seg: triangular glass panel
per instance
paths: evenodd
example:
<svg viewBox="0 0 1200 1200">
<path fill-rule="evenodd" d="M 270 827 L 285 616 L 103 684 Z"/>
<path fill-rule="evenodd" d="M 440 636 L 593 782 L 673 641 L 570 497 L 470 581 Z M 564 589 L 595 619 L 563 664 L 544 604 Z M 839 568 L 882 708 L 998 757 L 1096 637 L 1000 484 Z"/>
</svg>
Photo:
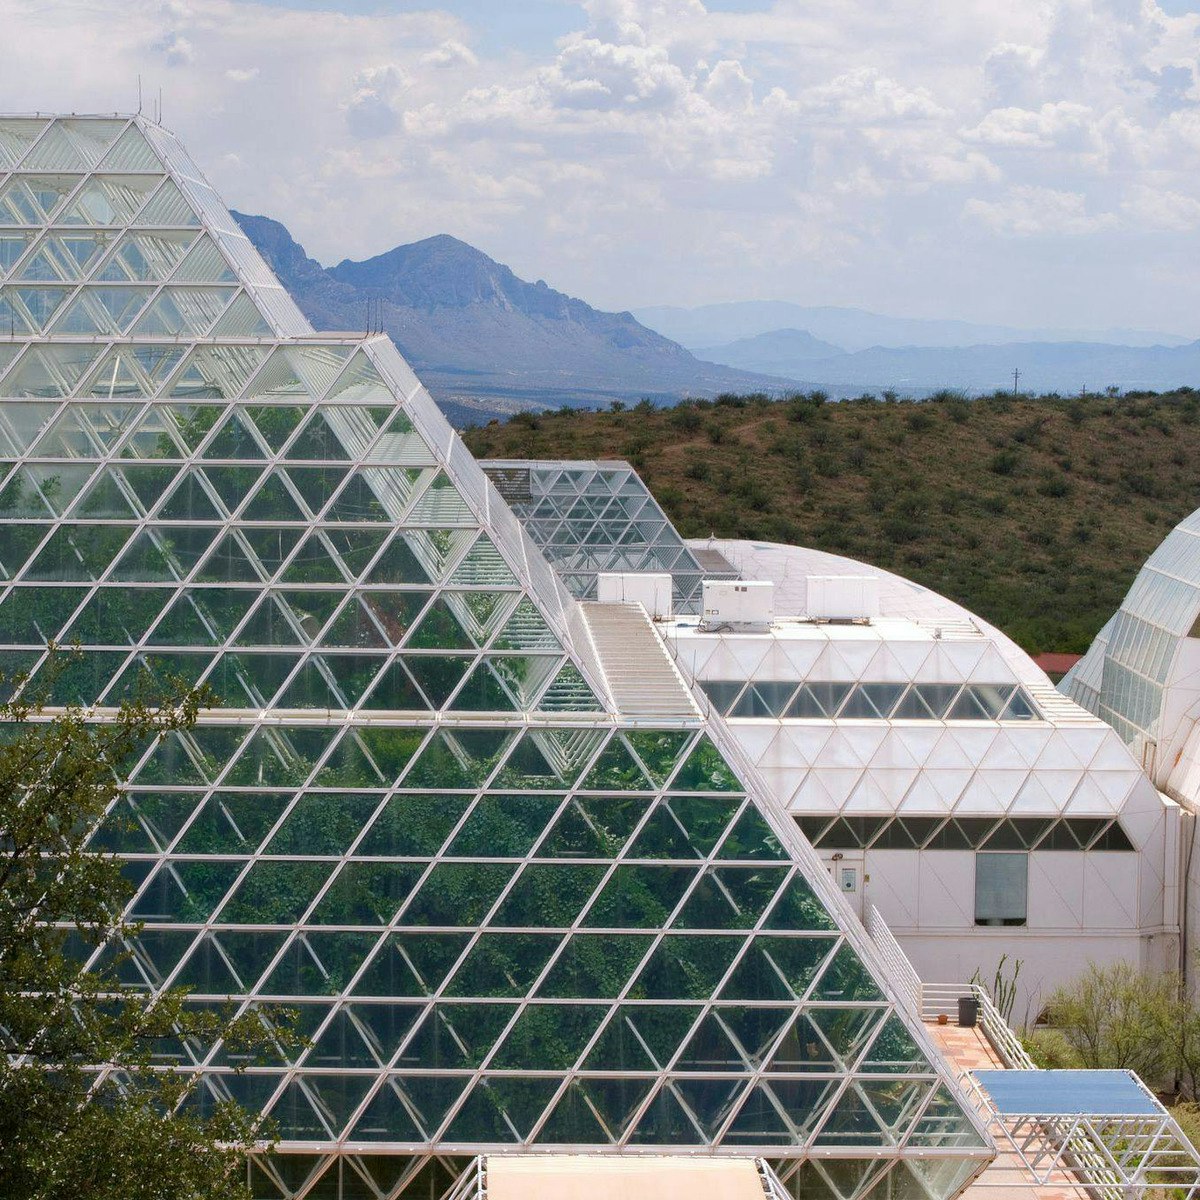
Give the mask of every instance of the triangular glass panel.
<svg viewBox="0 0 1200 1200">
<path fill-rule="evenodd" d="M 0 189 L 0 224 L 24 226 L 44 225 L 54 218 L 80 181 L 77 175 L 12 176 Z"/>
<path fill-rule="evenodd" d="M 179 264 L 172 281 L 179 283 L 235 284 L 238 276 L 231 268 L 217 245 L 206 233 L 200 237 Z"/>
<path fill-rule="evenodd" d="M 428 585 L 434 583 L 436 576 L 427 568 L 423 546 L 421 558 L 415 553 L 408 536 L 401 532 L 395 535 L 370 568 L 363 580 L 365 584 L 399 584 Z M 436 559 L 430 564 L 437 572 Z M 294 469 L 289 473 L 294 476 Z"/>
<path fill-rule="evenodd" d="M 43 238 L 25 259 L 16 277 L 23 281 L 49 283 L 72 282 L 84 279 L 107 250 L 111 234 L 98 233 L 69 233 L 50 235 Z"/>
<path fill-rule="evenodd" d="M 119 136 L 101 164 L 105 170 L 116 171 L 152 171 L 161 168 L 160 160 L 136 125 L 131 125 Z"/>
<path fill-rule="evenodd" d="M 385 1082 L 358 1119 L 348 1134 L 354 1142 L 382 1142 L 403 1144 L 408 1143 L 420 1144 L 426 1141 L 428 1135 L 416 1123 L 416 1118 L 423 1115 L 407 1097 L 402 1098 L 398 1079 Z"/>
<path fill-rule="evenodd" d="M 886 1020 L 858 1068 L 865 1073 L 916 1073 L 932 1071 L 929 1060 L 897 1017 L 891 1016 Z"/>
<path fill-rule="evenodd" d="M 70 204 L 57 220 L 64 225 L 106 226 L 127 225 L 159 182 L 155 177 L 142 175 L 97 175 L 91 177 L 75 195 Z"/>
<path fill-rule="evenodd" d="M 69 334 L 124 334 L 153 293 L 153 288 L 136 286 L 122 287 L 88 286 L 83 288 L 55 323 L 54 332 Z"/>
<path fill-rule="evenodd" d="M 449 996 L 519 998 L 526 994 L 560 944 L 560 936 L 556 934 L 511 933 L 484 933 L 445 987 Z"/>
<path fill-rule="evenodd" d="M 477 520 L 457 490 L 444 472 L 439 472 L 426 487 L 406 516 L 409 521 L 439 525 L 450 525 L 458 523 L 473 523 Z"/>
<path fill-rule="evenodd" d="M 30 245 L 34 235 L 27 233 L 6 232 L 0 235 L 0 279 L 10 272 Z"/>
<path fill-rule="evenodd" d="M 134 336 L 164 336 L 181 337 L 198 336 L 207 333 L 216 319 L 226 307 L 233 293 L 233 289 L 209 287 L 168 288 L 162 291 L 138 321 L 132 332 Z"/>
<path fill-rule="evenodd" d="M 100 282 L 139 282 L 162 281 L 169 277 L 196 237 L 192 232 L 163 231 L 129 232 L 123 235 L 102 269 L 95 277 Z"/>
<path fill-rule="evenodd" d="M 532 602 L 525 597 L 518 605 L 493 644 L 493 650 L 561 650 L 560 643 Z"/>
<path fill-rule="evenodd" d="M 830 962 L 813 993 L 813 999 L 831 1001 L 879 1001 L 885 998 L 855 952 L 849 944 L 843 944 Z"/>
<path fill-rule="evenodd" d="M 945 1084 L 939 1084 L 923 1113 L 907 1134 L 908 1145 L 939 1147 L 955 1146 L 962 1147 L 980 1147 L 985 1143 Z M 946 1172 L 939 1172 L 937 1159 L 927 1165 L 919 1159 L 912 1163 L 914 1171 L 930 1181 L 937 1173 L 945 1176 Z M 954 1184 L 963 1182 L 963 1173 L 950 1171 L 950 1178 L 939 1179 L 938 1195 L 952 1195 L 955 1189 Z"/>
<path fill-rule="evenodd" d="M 710 739 L 705 735 L 700 740 L 672 783 L 673 789 L 680 791 L 711 792 L 740 792 L 742 787 Z"/>
<path fill-rule="evenodd" d="M 50 327 L 70 294 L 70 289 L 66 287 L 28 286 L 23 287 L 11 285 L 0 290 L 0 326 L 14 334 L 37 334 Z M 6 383 L 5 391 L 10 391 L 10 384 Z"/>
<path fill-rule="evenodd" d="M 35 118 L 5 118 L 0 121 L 0 167 L 15 167 L 20 163 L 36 140 L 46 128 L 48 123 L 45 119 Z"/>
<path fill-rule="evenodd" d="M 653 790 L 653 786 L 640 764 L 633 755 L 622 737 L 618 735 L 611 739 L 585 779 L 582 786 L 589 790 L 602 790 L 632 791 Z"/>
<path fill-rule="evenodd" d="M 192 209 L 173 180 L 165 179 L 152 198 L 138 214 L 138 225 L 153 227 L 196 228 L 200 226 L 200 219 Z"/>
<path fill-rule="evenodd" d="M 510 692 L 491 664 L 482 659 L 472 670 L 456 694 L 450 708 L 455 711 L 484 712 L 512 712 L 527 706 L 521 704 Z"/>
<path fill-rule="evenodd" d="M 99 347 L 74 345 L 31 347 L 5 379 L 4 390 L 9 396 L 21 398 L 64 397 L 74 389 L 100 352 Z"/>
<path fill-rule="evenodd" d="M 654 1145 L 666 1147 L 682 1144 L 705 1144 L 707 1140 L 698 1124 L 681 1103 L 678 1093 L 671 1084 L 660 1089 L 636 1124 L 629 1138 L 630 1143 L 636 1145 Z M 714 1085 L 723 1093 L 728 1087 L 728 1082 Z"/>
<path fill-rule="evenodd" d="M 449 581 L 452 586 L 477 585 L 501 588 L 518 586 L 516 579 L 489 537 L 482 534 L 454 571 Z"/>
<path fill-rule="evenodd" d="M 211 794 L 183 836 L 177 848 L 180 854 L 250 854 L 257 850 L 284 810 L 290 798 L 287 793 L 262 793 L 218 792 Z M 210 754 L 210 760 L 203 772 L 204 777 L 215 778 L 224 768 L 225 760 Z M 225 757 L 232 753 L 237 744 L 226 750 Z"/>
<path fill-rule="evenodd" d="M 63 122 L 56 121 L 44 132 L 33 149 L 25 156 L 24 165 L 29 169 L 68 171 L 85 171 L 95 163 L 84 156 L 68 135 Z"/>
<path fill-rule="evenodd" d="M 169 395 L 176 398 L 193 399 L 233 399 L 239 394 L 249 377 L 266 358 L 267 349 L 253 346 L 199 346 L 191 352 L 184 365 L 174 379 Z"/>
<path fill-rule="evenodd" d="M 278 397 L 295 396 L 320 398 L 337 376 L 350 352 L 346 347 L 314 345 L 310 347 L 287 347 L 276 350 L 268 364 L 247 393 L 248 397 Z"/>
<path fill-rule="evenodd" d="M 201 472 L 192 468 L 181 474 L 177 483 L 156 514 L 157 519 L 163 521 L 207 521 L 220 520 L 226 515 L 217 503 L 210 485 Z"/>
<path fill-rule="evenodd" d="M 29 170 L 45 168 L 76 170 L 76 162 L 85 169 L 95 167 L 118 136 L 127 126 L 124 119 L 58 119 L 39 141 L 36 147 L 26 158 L 25 165 Z"/>
<path fill-rule="evenodd" d="M 235 410 L 227 416 L 205 446 L 203 453 L 204 459 L 239 459 L 260 460 L 267 457 L 267 452 L 259 443 L 254 433 L 241 412 Z M 286 516 L 281 515 L 279 519 L 303 519 L 294 503 Z M 271 519 L 267 516 L 258 519 Z"/>
<path fill-rule="evenodd" d="M 244 338 L 249 337 L 271 337 L 273 330 L 246 293 L 240 293 L 237 297 L 226 309 L 211 331 L 214 337 Z"/>
<path fill-rule="evenodd" d="M 388 509 L 397 507 L 392 503 L 396 487 L 405 484 L 404 471 L 382 468 L 366 468 L 351 475 L 345 486 L 329 508 L 326 519 L 332 522 L 356 523 L 370 521 L 387 521 L 392 519 Z M 386 506 L 383 499 L 389 502 Z"/>
<path fill-rule="evenodd" d="M 170 346 L 140 345 L 113 348 L 102 358 L 86 384 L 80 391 L 81 395 L 109 399 L 116 397 L 145 398 L 155 394 L 179 363 L 183 353 L 182 348 Z"/>
<path fill-rule="evenodd" d="M 387 936 L 351 989 L 353 995 L 363 997 L 428 997 L 437 993 L 469 942 L 471 935 L 463 933 L 429 933 L 407 931 Z"/>
</svg>

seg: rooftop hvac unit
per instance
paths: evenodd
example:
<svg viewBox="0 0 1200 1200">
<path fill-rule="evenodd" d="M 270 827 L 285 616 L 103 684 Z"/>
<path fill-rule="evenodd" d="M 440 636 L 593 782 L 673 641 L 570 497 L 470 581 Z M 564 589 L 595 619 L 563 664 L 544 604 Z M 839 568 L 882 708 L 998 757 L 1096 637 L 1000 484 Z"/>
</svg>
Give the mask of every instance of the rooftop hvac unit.
<svg viewBox="0 0 1200 1200">
<path fill-rule="evenodd" d="M 774 620 L 774 583 L 769 581 L 730 581 L 704 580 L 703 585 L 701 629 L 716 631 L 723 628 L 735 631 L 745 631 L 768 628 Z"/>
<path fill-rule="evenodd" d="M 872 575 L 850 576 L 808 576 L 806 580 L 806 599 L 805 614 L 808 620 L 832 622 L 867 622 L 879 616 L 879 577 Z"/>
<path fill-rule="evenodd" d="M 663 573 L 599 573 L 597 577 L 597 599 L 603 603 L 641 603 L 653 620 L 668 619 L 672 616 L 672 575 Z"/>
</svg>

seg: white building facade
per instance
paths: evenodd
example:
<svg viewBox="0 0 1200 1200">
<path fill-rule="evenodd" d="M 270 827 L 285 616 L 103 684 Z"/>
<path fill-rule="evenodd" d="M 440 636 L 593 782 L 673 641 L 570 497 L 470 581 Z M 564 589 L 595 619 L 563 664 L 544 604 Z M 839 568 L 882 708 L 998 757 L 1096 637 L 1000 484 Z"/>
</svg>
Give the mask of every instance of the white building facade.
<svg viewBox="0 0 1200 1200">
<path fill-rule="evenodd" d="M 862 918 L 877 907 L 924 979 L 991 978 L 1002 956 L 1022 961 L 1019 1003 L 1032 1020 L 1049 991 L 1075 977 L 1091 962 L 1131 961 L 1152 970 L 1175 967 L 1178 955 L 1178 806 L 1160 793 L 1112 728 L 1057 692 L 1030 658 L 1002 633 L 929 589 L 841 557 L 793 547 L 721 541 L 712 545 L 747 578 L 775 582 L 775 614 L 769 627 L 749 630 L 707 629 L 697 617 L 658 624 L 680 667 L 724 719 L 781 804 L 792 814 Z M 809 580 L 861 575 L 877 580 L 878 616 L 812 620 L 807 615 Z"/>
</svg>

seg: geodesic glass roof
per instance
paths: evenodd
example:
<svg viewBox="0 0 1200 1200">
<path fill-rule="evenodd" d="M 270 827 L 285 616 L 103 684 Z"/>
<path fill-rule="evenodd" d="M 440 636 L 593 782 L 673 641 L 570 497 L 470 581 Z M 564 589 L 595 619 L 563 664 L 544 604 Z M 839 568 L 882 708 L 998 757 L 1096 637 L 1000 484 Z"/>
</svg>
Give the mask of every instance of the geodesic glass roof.
<svg viewBox="0 0 1200 1200">
<path fill-rule="evenodd" d="M 192 730 L 145 749 L 91 847 L 123 856 L 136 891 L 128 916 L 144 925 L 119 970 L 137 988 L 189 987 L 192 1004 L 256 1015 L 276 1049 L 251 1065 L 218 1037 L 163 1045 L 158 1065 L 201 1079 L 189 1103 L 204 1111 L 229 1098 L 271 1115 L 279 1133 L 278 1152 L 254 1166 L 254 1192 L 265 1197 L 439 1195 L 454 1181 L 456 1156 L 523 1147 L 624 1152 L 686 1148 L 777 1157 L 845 1200 L 903 1183 L 934 1200 L 953 1194 L 991 1151 L 913 1018 L 896 1003 L 879 962 L 800 835 L 748 782 L 721 730 L 697 718 L 635 722 L 619 712 L 577 639 L 575 602 L 388 340 L 313 335 L 171 137 L 144 120 L 0 119 L 0 303 L 13 328 L 0 342 L 0 664 L 13 686 L 45 691 L 52 706 L 87 704 L 101 721 L 120 699 L 167 677 L 210 686 L 215 697 Z M 295 1013 L 301 1042 L 284 1037 L 285 1011 Z M 121 948 L 101 945 L 89 961 L 103 963 Z M 77 647 L 64 662 L 51 643 Z"/>
<path fill-rule="evenodd" d="M 626 461 L 595 462 L 488 460 L 481 464 L 525 529 L 577 599 L 595 599 L 599 572 L 669 573 L 672 577 L 675 611 L 682 613 L 699 613 L 703 580 L 738 578 L 738 572 L 727 563 L 723 569 L 701 563 L 676 530 L 642 480 Z"/>
<path fill-rule="evenodd" d="M 1157 738 L 1165 683 L 1180 639 L 1194 635 L 1200 615 L 1200 510 L 1181 521 L 1147 559 L 1116 614 L 1105 626 L 1086 655 L 1060 682 L 1061 691 L 1112 725 L 1128 744 L 1138 737 Z"/>
</svg>

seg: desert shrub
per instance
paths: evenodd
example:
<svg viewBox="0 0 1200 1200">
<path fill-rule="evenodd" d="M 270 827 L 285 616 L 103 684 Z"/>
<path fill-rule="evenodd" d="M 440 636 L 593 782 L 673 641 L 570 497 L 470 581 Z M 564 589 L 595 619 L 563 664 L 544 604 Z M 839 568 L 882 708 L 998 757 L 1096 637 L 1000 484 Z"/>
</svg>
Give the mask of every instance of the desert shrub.
<svg viewBox="0 0 1200 1200">
<path fill-rule="evenodd" d="M 696 433 L 703 423 L 699 413 L 692 404 L 682 404 L 671 410 L 667 420 L 674 429 L 687 433 Z"/>
<path fill-rule="evenodd" d="M 1046 1006 L 1047 1023 L 1059 1032 L 1084 1069 L 1131 1069 L 1153 1085 L 1174 1074 L 1177 1038 L 1170 1031 L 1179 1015 L 1178 982 L 1174 975 L 1144 972 L 1123 961 L 1104 966 L 1091 964 L 1079 979 L 1054 991 Z"/>
<path fill-rule="evenodd" d="M 1015 471 L 1019 462 L 1019 456 L 1014 450 L 1000 450 L 990 458 L 987 468 L 994 474 L 1005 476 L 1011 476 Z"/>
<path fill-rule="evenodd" d="M 1077 1069 L 1080 1065 L 1080 1060 L 1074 1049 L 1064 1035 L 1056 1029 L 1044 1028 L 1035 1028 L 1024 1033 L 1021 1038 L 1023 1046 L 1038 1067 L 1042 1069 Z"/>
</svg>

